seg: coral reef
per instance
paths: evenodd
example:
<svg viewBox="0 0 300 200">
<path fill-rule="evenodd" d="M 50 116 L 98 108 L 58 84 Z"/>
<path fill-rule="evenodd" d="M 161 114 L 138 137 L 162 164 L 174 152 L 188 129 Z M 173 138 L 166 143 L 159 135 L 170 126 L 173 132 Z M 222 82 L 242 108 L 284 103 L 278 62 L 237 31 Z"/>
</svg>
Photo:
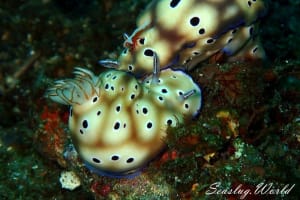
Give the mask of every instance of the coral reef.
<svg viewBox="0 0 300 200">
<path fill-rule="evenodd" d="M 257 195 L 249 194 L 243 199 L 299 199 L 300 195 L 299 190 L 300 174 L 299 165 L 300 121 L 299 117 L 300 109 L 300 55 L 298 31 L 299 27 L 299 0 L 279 1 L 269 1 L 268 12 L 264 18 L 258 31 L 268 59 L 267 63 L 240 62 L 216 64 L 222 60 L 222 55 L 215 55 L 209 62 L 200 64 L 190 74 L 202 88 L 203 104 L 201 115 L 189 124 L 175 128 L 169 128 L 166 140 L 167 149 L 142 170 L 140 175 L 131 179 L 116 179 L 96 175 L 87 170 L 81 160 L 70 144 L 70 132 L 66 124 L 68 109 L 62 106 L 55 106 L 43 98 L 45 90 L 53 80 L 69 77 L 75 66 L 84 66 L 98 74 L 104 69 L 96 66 L 99 59 L 116 59 L 122 48 L 122 33 L 134 30 L 136 18 L 148 1 L 144 0 L 138 1 L 134 0 L 118 1 L 87 0 L 83 1 L 72 0 L 67 3 L 54 0 L 35 0 L 31 1 L 1 1 L 0 6 L 0 34 L 1 38 L 0 49 L 0 154 L 1 169 L 0 178 L 0 199 L 231 199 L 240 199 L 248 190 L 253 193 L 261 182 L 272 188 L 291 188 L 290 192 L 280 195 L 259 191 Z M 69 171 L 76 174 L 80 180 L 81 186 L 71 191 L 62 188 L 59 179 L 62 171 Z M 219 182 L 219 186 L 226 194 L 208 194 L 211 189 L 211 185 Z M 244 189 L 244 194 L 233 194 L 235 188 Z"/>
</svg>

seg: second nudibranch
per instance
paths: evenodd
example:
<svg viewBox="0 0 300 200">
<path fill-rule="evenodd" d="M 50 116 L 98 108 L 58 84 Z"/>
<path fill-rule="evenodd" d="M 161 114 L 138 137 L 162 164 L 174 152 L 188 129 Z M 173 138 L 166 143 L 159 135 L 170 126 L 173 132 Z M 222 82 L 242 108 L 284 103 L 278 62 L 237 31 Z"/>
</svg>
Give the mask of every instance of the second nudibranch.
<svg viewBox="0 0 300 200">
<path fill-rule="evenodd" d="M 137 29 L 129 36 L 125 34 L 124 50 L 120 56 L 116 65 L 117 69 L 131 72 L 137 75 L 142 75 L 151 73 L 152 69 L 152 63 L 154 52 L 158 55 L 162 68 L 179 65 L 178 66 L 190 69 L 200 62 L 205 60 L 215 54 L 220 53 L 225 55 L 231 60 L 264 58 L 264 51 L 260 45 L 258 39 L 254 37 L 257 30 L 256 23 L 258 19 L 264 12 L 264 4 L 262 0 L 161 0 L 154 0 L 137 20 Z"/>
</svg>

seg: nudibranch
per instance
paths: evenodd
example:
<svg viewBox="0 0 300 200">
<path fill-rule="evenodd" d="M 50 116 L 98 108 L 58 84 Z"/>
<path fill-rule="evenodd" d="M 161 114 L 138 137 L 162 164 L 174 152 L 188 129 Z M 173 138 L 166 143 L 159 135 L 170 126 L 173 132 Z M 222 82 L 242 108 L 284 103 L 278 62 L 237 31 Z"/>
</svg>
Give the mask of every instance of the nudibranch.
<svg viewBox="0 0 300 200">
<path fill-rule="evenodd" d="M 198 85 L 194 83 L 190 76 L 181 71 L 169 69 L 160 70 L 157 61 L 156 66 L 153 74 L 141 81 L 131 74 L 127 72 L 110 69 L 97 76 L 87 69 L 80 68 L 76 68 L 75 72 L 75 78 L 58 81 L 47 91 L 46 96 L 52 100 L 59 103 L 71 106 L 69 117 L 69 126 L 72 140 L 77 151 L 87 167 L 102 174 L 109 174 L 115 176 L 121 176 L 133 173 L 142 167 L 162 151 L 165 145 L 164 140 L 168 126 L 174 127 L 188 118 L 191 118 L 197 114 L 201 106 L 201 91 Z"/>
<path fill-rule="evenodd" d="M 177 65 L 186 69 L 191 69 L 198 63 L 218 53 L 225 55 L 229 60 L 252 59 L 260 59 L 264 57 L 264 51 L 259 42 L 256 36 L 257 28 L 257 21 L 265 12 L 263 0 L 154 0 L 140 16 L 137 21 L 137 29 L 129 36 L 125 34 L 124 50 L 119 57 L 117 63 L 114 63 L 114 67 L 120 70 L 130 71 L 137 75 L 149 74 L 152 70 L 152 62 L 154 51 L 158 55 L 162 68 Z M 108 66 L 114 62 L 100 62 L 102 64 Z"/>
</svg>

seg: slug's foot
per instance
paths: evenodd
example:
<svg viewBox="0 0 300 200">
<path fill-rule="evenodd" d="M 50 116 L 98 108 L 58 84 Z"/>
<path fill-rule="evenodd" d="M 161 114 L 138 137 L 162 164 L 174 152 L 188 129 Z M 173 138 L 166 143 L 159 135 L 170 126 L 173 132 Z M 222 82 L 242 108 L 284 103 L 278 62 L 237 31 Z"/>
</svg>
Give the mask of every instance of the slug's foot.
<svg viewBox="0 0 300 200">
<path fill-rule="evenodd" d="M 109 177 L 114 178 L 125 178 L 130 179 L 134 178 L 139 175 L 141 174 L 141 170 L 135 170 L 123 172 L 112 172 L 101 170 L 100 169 L 93 166 L 86 162 L 85 161 L 85 166 L 93 173 L 97 174 L 101 176 Z"/>
</svg>

